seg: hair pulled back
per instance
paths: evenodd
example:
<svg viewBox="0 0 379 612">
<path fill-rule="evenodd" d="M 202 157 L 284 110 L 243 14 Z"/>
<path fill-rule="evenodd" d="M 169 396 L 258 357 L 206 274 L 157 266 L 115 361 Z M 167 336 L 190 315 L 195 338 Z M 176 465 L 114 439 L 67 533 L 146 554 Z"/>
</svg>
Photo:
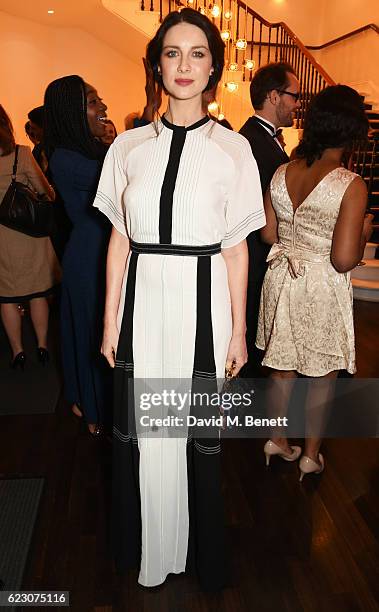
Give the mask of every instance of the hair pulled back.
<svg viewBox="0 0 379 612">
<path fill-rule="evenodd" d="M 44 135 L 44 140 L 48 158 L 52 154 L 55 148 L 64 148 L 78 152 L 91 159 L 102 159 L 106 151 L 103 144 L 96 140 L 90 130 L 87 117 L 87 97 L 84 79 L 77 75 L 70 75 L 55 80 L 49 84 L 45 92 L 44 105 L 45 116 Z"/>
<path fill-rule="evenodd" d="M 152 71 L 153 78 L 155 89 L 155 97 L 158 98 L 158 94 L 159 88 L 163 86 L 162 77 L 158 70 L 162 52 L 164 38 L 166 34 L 172 27 L 181 23 L 187 23 L 198 27 L 203 31 L 207 39 L 212 58 L 213 72 L 204 91 L 215 89 L 221 78 L 224 66 L 224 57 L 225 45 L 218 29 L 207 17 L 196 10 L 189 8 L 185 8 L 180 11 L 173 11 L 168 14 L 147 46 L 146 53 L 146 57 L 148 64 Z"/>
<path fill-rule="evenodd" d="M 311 166 L 314 161 L 321 158 L 324 151 L 329 148 L 343 148 L 348 151 L 352 149 L 356 143 L 367 139 L 369 124 L 361 97 L 355 90 L 345 85 L 336 85 L 325 88 L 312 99 L 305 117 L 303 136 L 297 148 L 297 157 L 301 158 L 306 160 L 307 166 Z"/>
</svg>

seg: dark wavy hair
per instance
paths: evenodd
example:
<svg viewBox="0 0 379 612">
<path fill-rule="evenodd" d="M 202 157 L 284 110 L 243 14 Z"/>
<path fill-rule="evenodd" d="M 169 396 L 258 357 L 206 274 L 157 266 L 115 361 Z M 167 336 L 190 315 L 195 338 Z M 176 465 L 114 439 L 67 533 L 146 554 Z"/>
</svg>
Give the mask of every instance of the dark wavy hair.
<svg viewBox="0 0 379 612">
<path fill-rule="evenodd" d="M 38 126 L 38 127 L 43 128 L 44 126 L 44 106 L 40 106 L 31 110 L 28 114 L 28 119 Z"/>
<path fill-rule="evenodd" d="M 290 64 L 283 62 L 279 62 L 275 63 L 271 63 L 261 67 L 256 72 L 250 84 L 250 96 L 252 104 L 255 110 L 261 110 L 268 93 L 274 90 L 284 90 L 289 86 L 287 73 L 296 74 L 293 68 Z"/>
<path fill-rule="evenodd" d="M 306 160 L 307 166 L 311 166 L 315 160 L 320 159 L 325 149 L 332 148 L 343 148 L 347 151 L 352 150 L 356 142 L 361 142 L 367 139 L 369 124 L 361 97 L 355 90 L 345 85 L 336 85 L 325 88 L 312 99 L 305 117 L 303 137 L 297 148 L 297 157 Z"/>
<path fill-rule="evenodd" d="M 0 105 L 0 147 L 2 150 L 1 156 L 9 155 L 15 148 L 15 140 L 14 136 L 13 127 L 10 119 L 2 105 Z"/>
<path fill-rule="evenodd" d="M 91 159 L 103 159 L 107 149 L 101 142 L 95 139 L 90 130 L 87 117 L 87 99 L 84 80 L 80 76 L 70 75 L 55 80 L 49 84 L 45 92 L 44 105 L 45 114 L 44 137 L 45 146 L 48 157 L 52 155 L 55 148 L 64 148 L 78 152 Z"/>
<path fill-rule="evenodd" d="M 206 16 L 195 10 L 190 8 L 185 8 L 180 11 L 174 11 L 168 14 L 160 26 L 155 35 L 147 45 L 146 53 L 146 57 L 148 64 L 152 70 L 154 83 L 157 91 L 163 85 L 161 76 L 158 71 L 162 50 L 164 37 L 170 28 L 180 23 L 186 23 L 197 26 L 203 31 L 206 36 L 212 58 L 212 62 L 214 71 L 210 77 L 207 85 L 204 91 L 207 91 L 217 86 L 221 78 L 224 66 L 224 57 L 225 45 L 218 29 Z"/>
</svg>

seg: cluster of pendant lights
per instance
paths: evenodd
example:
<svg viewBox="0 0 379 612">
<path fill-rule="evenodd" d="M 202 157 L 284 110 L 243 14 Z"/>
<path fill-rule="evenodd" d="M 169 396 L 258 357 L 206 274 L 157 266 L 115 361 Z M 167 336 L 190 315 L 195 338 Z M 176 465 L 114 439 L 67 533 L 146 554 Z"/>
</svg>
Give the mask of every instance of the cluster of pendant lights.
<svg viewBox="0 0 379 612">
<path fill-rule="evenodd" d="M 198 10 L 203 14 L 214 20 L 220 20 L 223 29 L 220 29 L 221 38 L 225 43 L 226 49 L 225 74 L 222 84 L 230 94 L 238 91 L 238 82 L 233 79 L 233 74 L 242 69 L 252 72 L 255 68 L 255 60 L 244 57 L 247 47 L 247 42 L 246 37 L 240 38 L 236 37 L 237 26 L 236 21 L 237 17 L 234 16 L 232 0 L 229 0 L 229 4 L 228 8 L 224 10 L 217 4 L 211 4 L 207 7 L 206 2 L 201 6 L 198 0 L 187 0 L 187 5 Z M 215 114 L 218 110 L 219 106 L 216 102 L 212 102 L 208 107 L 210 113 Z M 225 117 L 221 111 L 217 117 L 221 120 Z M 245 25 L 247 20 L 247 13 L 245 13 Z M 243 56 L 241 57 L 243 51 Z"/>
</svg>

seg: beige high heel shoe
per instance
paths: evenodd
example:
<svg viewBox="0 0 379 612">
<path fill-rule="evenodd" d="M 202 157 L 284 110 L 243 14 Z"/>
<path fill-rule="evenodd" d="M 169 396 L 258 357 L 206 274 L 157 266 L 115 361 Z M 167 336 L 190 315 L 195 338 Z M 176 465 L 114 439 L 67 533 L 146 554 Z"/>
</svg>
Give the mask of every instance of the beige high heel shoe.
<svg viewBox="0 0 379 612">
<path fill-rule="evenodd" d="M 292 452 L 290 453 L 286 452 L 279 446 L 270 440 L 268 440 L 264 447 L 264 451 L 266 458 L 266 466 L 269 466 L 271 456 L 275 455 L 279 456 L 286 461 L 292 462 L 298 459 L 302 451 L 301 447 L 297 446 L 291 446 Z"/>
<path fill-rule="evenodd" d="M 306 456 L 302 456 L 299 463 L 300 475 L 299 481 L 301 482 L 303 480 L 304 474 L 314 473 L 315 474 L 320 474 L 323 472 L 325 465 L 324 459 L 321 453 L 318 454 L 319 464 L 312 459 Z"/>
</svg>

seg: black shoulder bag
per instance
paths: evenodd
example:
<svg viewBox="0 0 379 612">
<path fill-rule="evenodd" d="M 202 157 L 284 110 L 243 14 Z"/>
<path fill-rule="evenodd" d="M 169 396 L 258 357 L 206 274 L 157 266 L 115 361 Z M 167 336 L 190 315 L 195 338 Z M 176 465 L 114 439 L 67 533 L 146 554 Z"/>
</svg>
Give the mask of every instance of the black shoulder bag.
<svg viewBox="0 0 379 612">
<path fill-rule="evenodd" d="M 42 237 L 49 236 L 53 228 L 54 218 L 53 203 L 43 199 L 23 183 L 16 181 L 19 145 L 16 145 L 11 184 L 7 190 L 0 205 L 0 224 L 19 232 L 35 237 Z"/>
</svg>

